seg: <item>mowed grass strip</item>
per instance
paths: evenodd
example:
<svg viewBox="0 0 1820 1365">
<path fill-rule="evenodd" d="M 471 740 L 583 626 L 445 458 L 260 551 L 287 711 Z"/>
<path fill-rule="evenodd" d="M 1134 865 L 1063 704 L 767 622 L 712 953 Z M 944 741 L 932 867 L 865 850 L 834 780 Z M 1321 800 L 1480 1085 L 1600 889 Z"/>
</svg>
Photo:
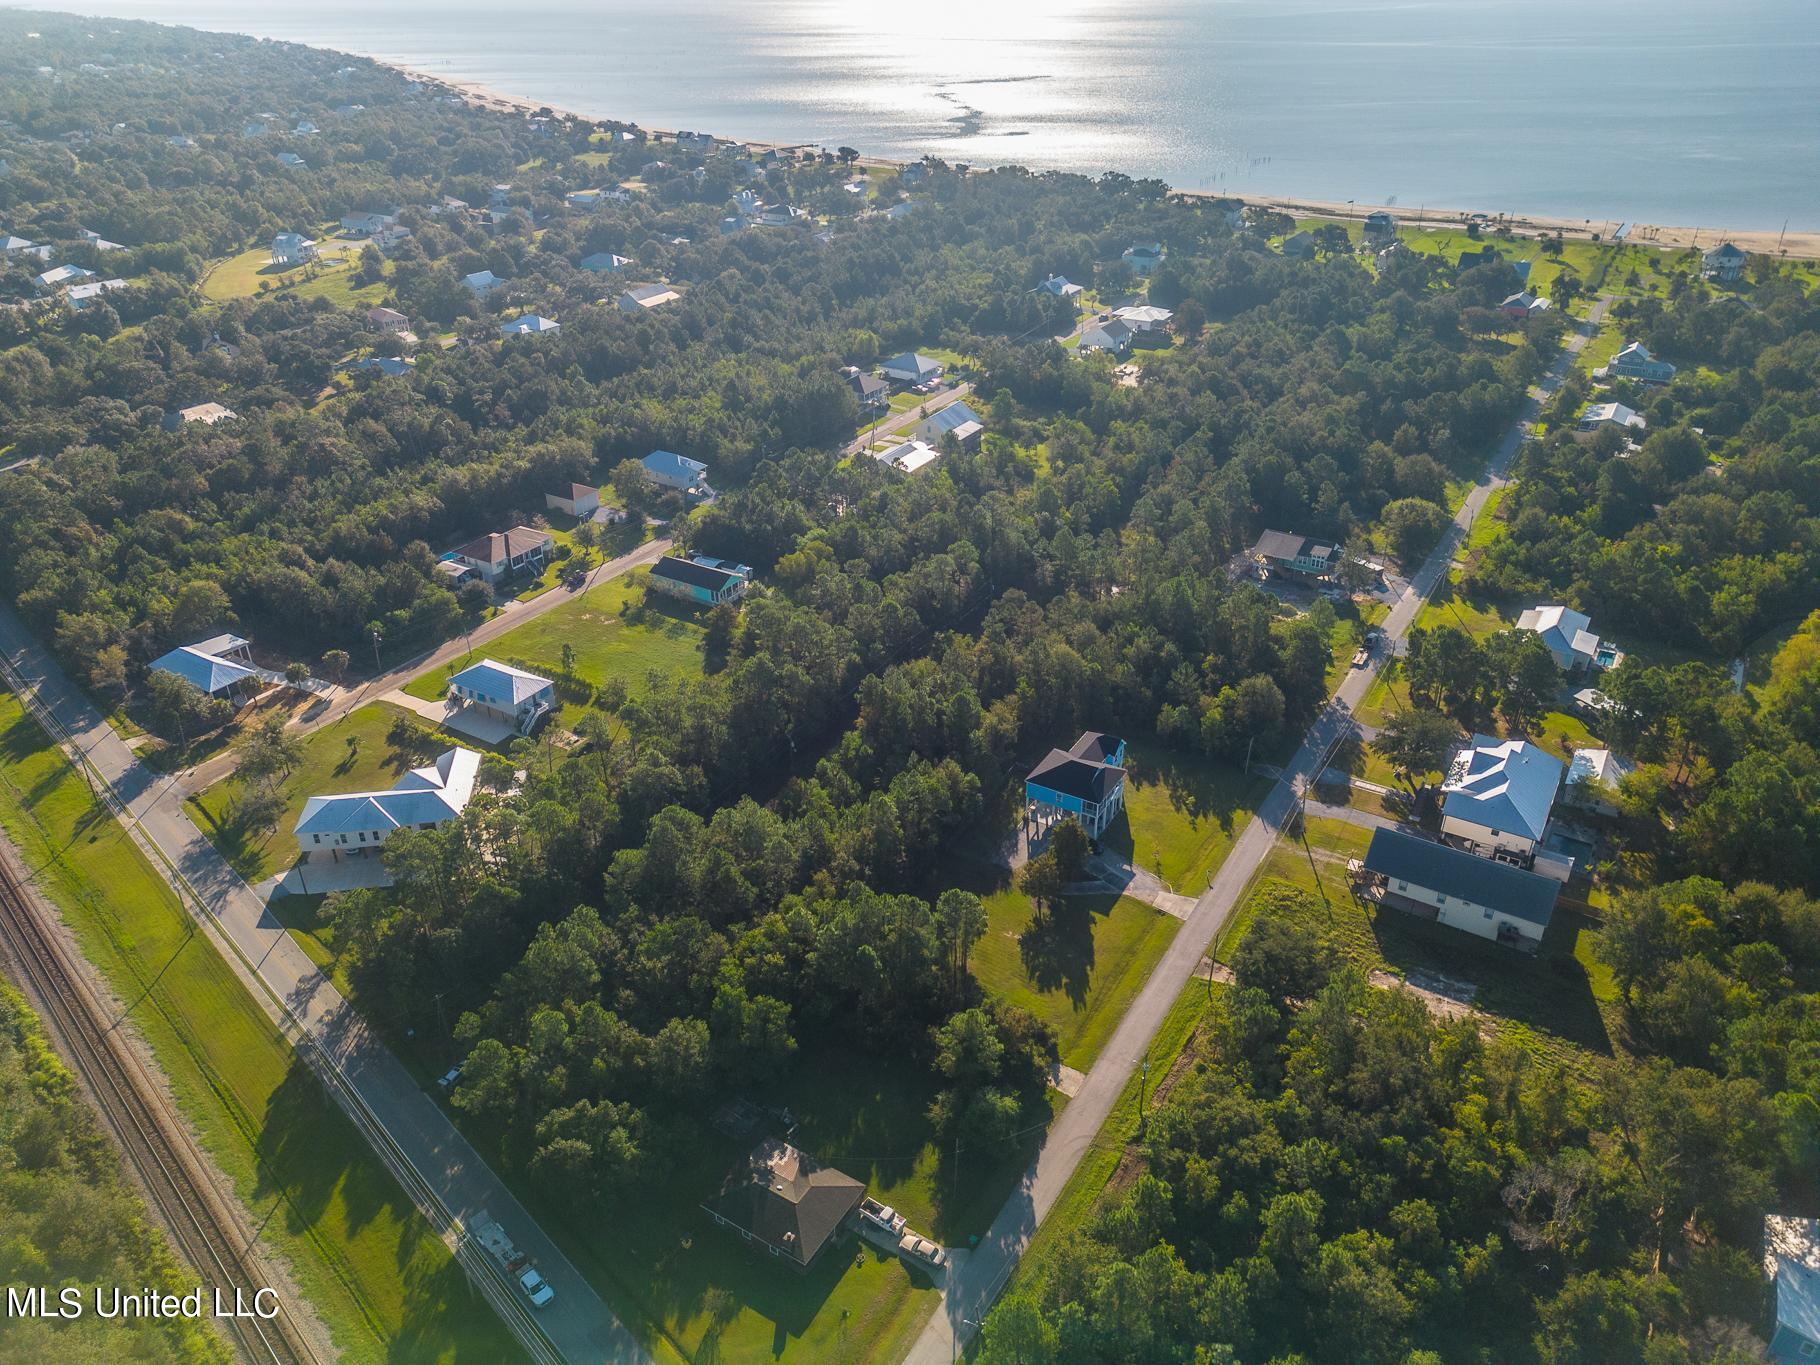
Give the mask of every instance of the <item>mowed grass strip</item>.
<svg viewBox="0 0 1820 1365">
<path fill-rule="evenodd" d="M 255 882 L 295 864 L 299 851 L 293 830 L 310 796 L 391 789 L 404 773 L 429 761 L 430 756 L 459 742 L 453 736 L 438 736 L 427 723 L 401 709 L 375 702 L 309 734 L 303 743 L 303 760 L 280 782 L 286 805 L 273 830 L 249 830 L 239 821 L 237 810 L 244 786 L 238 777 L 229 776 L 189 799 L 191 815 L 223 855 L 248 882 Z"/>
<path fill-rule="evenodd" d="M 184 1114 L 332 1334 L 340 1358 L 352 1361 L 495 1361 L 514 1357 L 515 1345 L 442 1244 L 211 944 L 194 926 L 150 864 L 10 693 L 0 692 L 0 824 L 153 1051 Z"/>
<path fill-rule="evenodd" d="M 1166 882 L 1176 893 L 1195 896 L 1203 891 L 1270 784 L 1268 779 L 1248 776 L 1237 766 L 1170 751 L 1161 745 L 1142 740 L 1128 742 L 1125 816 L 1108 830 L 1104 840 L 1107 847 Z"/>
<path fill-rule="evenodd" d="M 990 928 L 973 950 L 972 967 L 981 984 L 1009 1002 L 1024 1008 L 1056 1029 L 1062 1062 L 1081 1071 L 1089 1068 L 1180 926 L 1177 920 L 1140 901 L 1115 895 L 1071 896 L 1058 901 L 1044 924 L 1033 926 L 1033 902 L 1021 892 L 1009 887 L 984 897 Z"/>
<path fill-rule="evenodd" d="M 563 645 L 574 648 L 573 677 L 597 687 L 614 677 L 623 679 L 632 697 L 646 693 L 652 673 L 665 680 L 695 677 L 703 672 L 703 614 L 689 607 L 657 598 L 646 601 L 647 570 L 642 570 L 603 582 L 575 599 L 477 648 L 472 655 L 419 676 L 403 689 L 411 696 L 437 701 L 446 695 L 448 676 L 483 658 L 521 661 L 552 676 L 562 676 Z M 557 723 L 571 725 L 576 708 L 565 702 Z"/>
</svg>

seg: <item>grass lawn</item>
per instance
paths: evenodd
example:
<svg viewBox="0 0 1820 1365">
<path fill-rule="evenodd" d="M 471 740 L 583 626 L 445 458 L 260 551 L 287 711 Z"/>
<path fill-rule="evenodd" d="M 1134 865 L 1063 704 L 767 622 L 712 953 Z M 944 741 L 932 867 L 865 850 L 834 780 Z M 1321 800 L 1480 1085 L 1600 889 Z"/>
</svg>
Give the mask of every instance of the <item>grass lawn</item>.
<svg viewBox="0 0 1820 1365">
<path fill-rule="evenodd" d="M 1179 928 L 1179 921 L 1138 900 L 1110 895 L 1068 897 L 1053 910 L 1047 932 L 1025 934 L 1032 920 L 1033 903 L 1010 885 L 984 896 L 990 927 L 971 957 L 975 975 L 989 990 L 1051 1024 L 1057 1030 L 1062 1063 L 1084 1071 L 1088 1069 Z"/>
<path fill-rule="evenodd" d="M 1154 873 L 1180 894 L 1198 895 L 1206 885 L 1270 783 L 1262 777 L 1248 777 L 1236 766 L 1172 752 L 1159 744 L 1135 739 L 1128 744 L 1126 810 L 1104 837 L 1105 844 L 1138 866 Z"/>
<path fill-rule="evenodd" d="M 829 1250 L 808 1274 L 800 1276 L 748 1251 L 733 1232 L 713 1226 L 700 1208 L 759 1135 L 728 1137 L 704 1122 L 686 1145 L 673 1151 L 670 1173 L 613 1216 L 611 1236 L 602 1236 L 598 1210 L 531 1204 L 538 1217 L 563 1227 L 565 1248 L 615 1305 L 662 1327 L 657 1347 L 662 1357 L 722 1361 L 900 1360 L 938 1302 L 928 1278 L 855 1238 Z M 912 1228 L 950 1246 L 983 1232 L 1027 1166 L 1041 1133 L 1027 1134 L 997 1150 L 962 1151 L 957 1184 L 954 1163 L 932 1143 L 927 1111 L 934 1094 L 931 1079 L 921 1067 L 896 1066 L 850 1045 L 806 1047 L 782 1080 L 747 1093 L 756 1103 L 789 1108 L 798 1125 L 793 1143 L 868 1185 L 870 1195 L 904 1212 Z M 1063 1101 L 1051 1091 L 1051 1113 Z"/>
<path fill-rule="evenodd" d="M 9 694 L 0 693 L 0 820 L 48 896 L 143 1033 L 199 1139 L 235 1186 L 267 1244 L 276 1250 L 333 1334 L 339 1356 L 351 1361 L 446 1360 L 489 1362 L 513 1357 L 516 1347 L 441 1243 L 209 942 L 201 935 L 122 828 L 96 804 L 84 783 Z"/>
<path fill-rule="evenodd" d="M 255 882 L 291 866 L 300 852 L 292 831 L 310 795 L 388 789 L 409 769 L 423 765 L 433 752 L 449 747 L 428 725 L 406 711 L 374 702 L 311 734 L 303 741 L 304 758 L 281 784 L 287 803 L 274 831 L 248 831 L 236 820 L 236 805 L 243 786 L 237 777 L 228 777 L 189 799 L 193 819 L 246 881 Z M 401 719 L 407 727 L 400 735 L 416 742 L 395 745 L 390 734 Z M 310 943 L 299 936 L 306 950 L 317 956 Z"/>
<path fill-rule="evenodd" d="M 414 679 L 404 690 L 410 695 L 433 701 L 445 695 L 448 675 L 483 657 L 515 661 L 560 677 L 563 644 L 572 645 L 575 654 L 574 677 L 597 687 L 611 677 L 624 678 L 631 696 L 643 693 L 653 672 L 663 678 L 699 676 L 703 668 L 703 615 L 679 603 L 645 598 L 646 569 L 603 582 L 574 600 L 504 634 L 476 651 L 475 659 L 459 658 L 447 669 L 435 669 Z M 560 726 L 571 727 L 580 709 L 565 701 L 556 720 Z"/>
<path fill-rule="evenodd" d="M 1413 628 L 1431 630 L 1442 625 L 1454 625 L 1475 639 L 1482 640 L 1514 625 L 1517 613 L 1492 602 L 1475 600 L 1462 595 L 1451 571 L 1418 614 Z"/>
<path fill-rule="evenodd" d="M 375 285 L 356 290 L 349 273 L 365 242 L 325 239 L 319 242 L 318 271 L 312 279 L 309 265 L 273 266 L 269 242 L 215 263 L 204 279 L 202 289 L 206 298 L 219 302 L 255 295 L 265 283 L 275 289 L 287 286 L 306 296 L 320 295 L 346 307 L 355 302 L 376 302 L 383 292 L 383 286 Z"/>
<path fill-rule="evenodd" d="M 1365 969 L 1383 969 L 1401 977 L 1422 971 L 1472 983 L 1478 989 L 1476 1005 L 1492 1017 L 1501 1035 L 1578 1070 L 1615 1053 L 1604 1009 L 1616 1000 L 1608 972 L 1593 971 L 1590 942 L 1596 926 L 1563 902 L 1558 904 L 1540 950 L 1534 957 L 1392 909 L 1380 910 L 1353 900 L 1346 872 L 1346 860 L 1363 856 L 1371 831 L 1346 821 L 1311 817 L 1304 838 L 1281 840 L 1264 864 L 1219 947 L 1219 957 L 1228 963 L 1246 928 L 1269 900 L 1268 882 L 1286 883 L 1316 896 L 1316 913 L 1348 957 Z"/>
</svg>

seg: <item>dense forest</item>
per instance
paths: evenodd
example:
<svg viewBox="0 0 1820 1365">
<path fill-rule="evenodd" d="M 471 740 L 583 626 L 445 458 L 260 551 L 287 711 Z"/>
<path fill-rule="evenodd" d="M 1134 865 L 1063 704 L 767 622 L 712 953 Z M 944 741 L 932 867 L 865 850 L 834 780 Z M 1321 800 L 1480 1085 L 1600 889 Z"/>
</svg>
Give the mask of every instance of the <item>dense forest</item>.
<svg viewBox="0 0 1820 1365">
<path fill-rule="evenodd" d="M 357 1000 L 398 1033 L 449 1017 L 467 1063 L 450 1102 L 507 1171 L 609 1218 L 665 1173 L 721 1096 L 783 1075 L 827 1040 L 931 1078 L 938 1138 L 1000 1144 L 1045 1118 L 1051 1031 L 979 986 L 968 966 L 987 919 L 978 895 L 939 882 L 953 851 L 1004 825 L 1032 757 L 1092 727 L 1218 760 L 1274 751 L 1317 713 L 1343 625 L 1326 602 L 1298 615 L 1226 565 L 1268 525 L 1420 560 L 1563 336 L 1559 314 L 1514 327 L 1496 311 L 1517 273 L 1404 250 L 1370 268 L 1347 249 L 1296 263 L 1269 249 L 1272 225 L 1146 181 L 929 165 L 911 215 L 862 214 L 836 157 L 773 165 L 768 189 L 821 221 L 723 235 L 733 162 L 588 124 L 477 111 L 366 62 L 280 45 L 123 24 L 94 39 L 82 21 L 0 16 L 0 216 L 8 230 L 131 281 L 80 313 L 43 305 L 17 258 L 0 283 L 0 585 L 75 675 L 109 706 L 146 689 L 146 663 L 172 646 L 231 624 L 268 651 L 403 658 L 458 632 L 481 605 L 442 586 L 435 556 L 569 479 L 605 480 L 656 446 L 708 460 L 722 497 L 672 525 L 686 547 L 755 565 L 762 589 L 708 619 L 713 670 L 685 685 L 599 689 L 564 756 L 527 756 L 517 790 L 480 796 L 455 823 L 388 842 L 393 889 L 337 894 L 324 909 Z M 1628 853 L 1651 873 L 1613 908 L 1598 947 L 1623 989 L 1638 1066 L 1572 1074 L 1367 985 L 1298 905 L 1257 919 L 1194 1068 L 1147 1126 L 1141 1179 L 993 1314 L 983 1344 L 988 1360 L 1710 1359 L 1745 1350 L 1762 1317 L 1752 1238 L 1779 1191 L 1811 1188 L 1820 1141 L 1820 625 L 1788 643 L 1760 706 L 1732 690 L 1719 663 L 1627 664 L 1609 679 L 1618 742 L 1644 762 L 1627 789 Z M 1718 658 L 1816 605 L 1816 304 L 1800 285 L 1767 278 L 1749 308 L 1703 291 L 1635 308 L 1636 334 L 1689 368 L 1687 382 L 1637 398 L 1653 433 L 1635 454 L 1559 434 L 1588 391 L 1571 381 L 1521 458 L 1502 536 L 1472 565 L 1474 591 L 1563 596 L 1619 628 Z M 959 353 L 988 434 L 913 479 L 841 452 L 860 415 L 839 369 L 919 346 Z M 1072 319 L 1030 293 L 1050 273 L 1127 288 L 1124 246 L 1153 238 L 1169 249 L 1147 296 L 1175 310 L 1174 343 L 1134 381 L 1059 344 Z M 351 267 L 358 299 L 282 286 L 211 302 L 203 280 L 273 234 L 392 207 L 411 235 Z M 1464 723 L 1530 714 L 1558 677 L 1440 631 L 1412 652 L 1419 692 Z M 401 310 L 427 345 L 404 376 L 348 375 L 370 300 Z M 579 261 L 606 251 L 681 289 L 680 302 L 631 316 Z M 499 346 L 493 325 L 527 308 L 561 319 L 561 334 Z M 624 180 L 639 192 L 582 213 L 564 193 Z M 223 402 L 237 420 L 166 428 L 168 412 Z M 506 284 L 479 298 L 461 280 L 483 269 Z M 124 244 L 103 262 L 84 230 Z"/>
<path fill-rule="evenodd" d="M 122 1177 L 117 1153 L 77 1090 L 75 1079 L 50 1047 L 35 1016 L 10 986 L 0 986 L 0 1280 L 17 1289 L 37 1285 L 80 1288 L 90 1311 L 68 1321 L 8 1320 L 0 1353 L 10 1360 L 52 1359 L 221 1361 L 229 1357 L 226 1345 L 199 1322 L 181 1319 L 103 1319 L 92 1312 L 94 1288 L 136 1290 L 148 1285 L 180 1294 L 196 1288 L 150 1222 L 142 1202 Z"/>
</svg>

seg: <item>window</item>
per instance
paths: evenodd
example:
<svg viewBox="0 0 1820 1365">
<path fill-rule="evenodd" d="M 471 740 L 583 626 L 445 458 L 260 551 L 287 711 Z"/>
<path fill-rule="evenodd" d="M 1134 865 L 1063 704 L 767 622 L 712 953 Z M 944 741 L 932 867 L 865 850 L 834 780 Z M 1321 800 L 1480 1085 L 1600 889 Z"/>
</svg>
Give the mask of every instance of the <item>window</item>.
<svg viewBox="0 0 1820 1365">
<path fill-rule="evenodd" d="M 1446 904 L 1449 898 L 1444 894 L 1438 893 L 1436 895 L 1436 904 Z"/>
<path fill-rule="evenodd" d="M 359 832 L 358 837 L 359 842 L 364 843 L 367 841 L 367 834 L 364 832 Z"/>
<path fill-rule="evenodd" d="M 1493 912 L 1490 908 L 1483 911 L 1483 917 L 1488 920 L 1493 919 Z"/>
<path fill-rule="evenodd" d="M 313 844 L 320 845 L 321 841 L 321 836 L 319 832 L 312 835 Z"/>
<path fill-rule="evenodd" d="M 1820 1354 L 1820 1344 L 1810 1341 L 1802 1341 L 1798 1347 L 1798 1355 L 1805 1359 L 1812 1359 Z"/>
</svg>

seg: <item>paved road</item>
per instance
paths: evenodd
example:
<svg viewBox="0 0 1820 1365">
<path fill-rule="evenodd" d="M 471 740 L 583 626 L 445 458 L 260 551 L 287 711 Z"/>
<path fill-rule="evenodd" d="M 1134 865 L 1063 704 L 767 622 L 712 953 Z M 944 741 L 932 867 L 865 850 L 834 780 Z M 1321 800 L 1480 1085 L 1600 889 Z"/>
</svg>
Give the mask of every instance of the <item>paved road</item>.
<svg viewBox="0 0 1820 1365">
<path fill-rule="evenodd" d="M 572 1361 L 643 1361 L 646 1357 L 636 1340 L 403 1067 L 187 817 L 180 784 L 143 766 L 31 635 L 9 605 L 0 605 L 0 649 L 113 789 L 131 817 L 129 825 L 157 847 L 204 900 L 221 930 L 298 1020 L 336 1060 L 370 1111 L 449 1211 L 465 1220 L 486 1209 L 538 1264 L 558 1296 L 537 1318 L 563 1355 Z M 224 952 L 229 963 L 244 974 L 243 964 Z M 263 1007 L 271 1003 L 254 987 Z"/>
<path fill-rule="evenodd" d="M 874 427 L 868 427 L 843 448 L 843 455 L 850 457 L 865 451 L 871 444 L 885 439 L 921 421 L 945 407 L 970 395 L 974 389 L 973 383 L 969 381 L 940 389 L 924 397 L 919 405 L 901 412 L 886 414 Z"/>
<path fill-rule="evenodd" d="M 480 649 L 484 644 L 571 601 L 598 585 L 656 561 L 673 546 L 669 536 L 659 536 L 626 554 L 594 567 L 576 588 L 554 587 L 525 603 L 511 602 L 496 616 L 457 637 L 367 680 L 362 685 L 341 690 L 325 705 L 305 707 L 291 723 L 293 727 L 310 731 L 328 724 L 388 692 L 400 689 L 421 675 Z M 239 756 L 229 749 L 179 774 L 180 783 L 190 792 L 199 792 L 232 773 Z"/>
<path fill-rule="evenodd" d="M 1353 714 L 1374 681 L 1386 650 L 1365 668 L 1351 670 L 1308 731 L 1299 750 L 1240 835 L 1095 1063 L 1079 1091 L 1058 1118 L 1018 1186 L 975 1250 L 954 1249 L 942 1303 L 906 1358 L 909 1365 L 945 1365 L 977 1329 L 1023 1251 L 1101 1131 L 1115 1103 L 1146 1054 L 1155 1035 L 1239 901 L 1297 804 L 1297 788 L 1322 766 L 1336 744 L 1354 728 Z M 1505 474 L 1548 396 L 1556 389 L 1608 306 L 1603 298 L 1593 305 L 1590 323 L 1575 335 L 1522 407 L 1517 420 L 1493 452 L 1486 476 L 1469 492 L 1448 532 L 1405 590 L 1380 628 L 1393 643 L 1405 637 L 1422 605 L 1444 577 L 1468 529 L 1493 492 L 1506 484 Z"/>
</svg>

